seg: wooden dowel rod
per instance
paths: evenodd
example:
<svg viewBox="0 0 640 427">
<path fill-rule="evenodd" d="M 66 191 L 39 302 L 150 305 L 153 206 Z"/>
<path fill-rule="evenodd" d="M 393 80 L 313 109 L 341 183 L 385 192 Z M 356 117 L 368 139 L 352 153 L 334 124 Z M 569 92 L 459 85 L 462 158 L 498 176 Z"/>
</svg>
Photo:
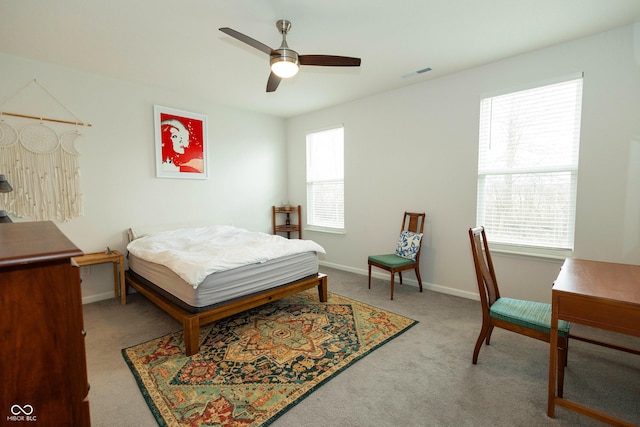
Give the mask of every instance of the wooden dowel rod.
<svg viewBox="0 0 640 427">
<path fill-rule="evenodd" d="M 91 127 L 93 125 L 89 123 L 75 122 L 63 120 L 53 119 L 41 117 L 27 115 L 5 112 L 0 112 L 0 116 L 3 115 L 25 118 L 38 120 L 54 122 L 68 124 L 78 125 Z"/>
</svg>

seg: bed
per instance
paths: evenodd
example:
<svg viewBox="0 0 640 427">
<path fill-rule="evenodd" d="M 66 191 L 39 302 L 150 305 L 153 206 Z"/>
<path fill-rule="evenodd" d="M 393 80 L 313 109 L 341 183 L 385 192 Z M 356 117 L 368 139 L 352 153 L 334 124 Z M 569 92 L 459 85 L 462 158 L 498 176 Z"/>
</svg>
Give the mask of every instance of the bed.
<svg viewBox="0 0 640 427">
<path fill-rule="evenodd" d="M 199 351 L 200 326 L 310 288 L 317 287 L 320 301 L 327 302 L 327 276 L 318 272 L 318 253 L 326 253 L 321 246 L 310 240 L 288 239 L 278 236 L 248 231 L 237 227 L 216 225 L 187 227 L 150 232 L 138 229 L 129 229 L 129 242 L 127 246 L 129 267 L 125 274 L 125 301 L 127 290 L 131 287 L 183 324 L 185 352 L 189 357 Z"/>
</svg>

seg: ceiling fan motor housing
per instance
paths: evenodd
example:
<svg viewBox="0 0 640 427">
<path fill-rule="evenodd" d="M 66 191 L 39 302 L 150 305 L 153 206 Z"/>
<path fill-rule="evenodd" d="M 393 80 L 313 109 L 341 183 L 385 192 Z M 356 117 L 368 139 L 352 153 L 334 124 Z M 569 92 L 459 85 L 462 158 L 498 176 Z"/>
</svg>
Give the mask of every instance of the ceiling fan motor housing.
<svg viewBox="0 0 640 427">
<path fill-rule="evenodd" d="M 280 20 L 276 22 L 276 26 L 282 35 L 282 41 L 280 47 L 274 51 L 278 54 L 272 53 L 270 56 L 270 61 L 271 69 L 281 77 L 286 78 L 295 75 L 300 64 L 298 54 L 294 50 L 290 49 L 286 41 L 286 36 L 291 27 L 291 22 L 287 20 Z M 278 64 L 274 69 L 274 64 Z M 280 64 L 278 63 L 289 63 L 287 64 Z M 294 67 L 290 65 L 296 65 Z"/>
<path fill-rule="evenodd" d="M 277 62 L 288 62 L 293 63 L 299 67 L 299 60 L 297 52 L 290 49 L 280 47 L 282 48 L 277 49 L 278 54 L 271 55 L 270 64 L 272 65 Z"/>
</svg>

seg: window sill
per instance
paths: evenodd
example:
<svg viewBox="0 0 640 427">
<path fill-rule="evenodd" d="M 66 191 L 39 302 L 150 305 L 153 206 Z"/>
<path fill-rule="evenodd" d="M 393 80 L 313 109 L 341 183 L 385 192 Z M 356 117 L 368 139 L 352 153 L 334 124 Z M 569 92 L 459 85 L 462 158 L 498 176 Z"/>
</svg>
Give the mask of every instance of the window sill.
<svg viewBox="0 0 640 427">
<path fill-rule="evenodd" d="M 343 229 L 328 228 L 322 227 L 312 226 L 303 227 L 305 231 L 317 232 L 321 233 L 332 234 L 343 235 L 347 232 Z"/>
<path fill-rule="evenodd" d="M 564 260 L 573 256 L 573 251 L 569 250 L 565 250 L 539 249 L 522 246 L 523 247 L 501 244 L 489 243 L 489 246 L 492 253 L 520 258 L 524 259 L 547 260 L 551 261 Z"/>
</svg>

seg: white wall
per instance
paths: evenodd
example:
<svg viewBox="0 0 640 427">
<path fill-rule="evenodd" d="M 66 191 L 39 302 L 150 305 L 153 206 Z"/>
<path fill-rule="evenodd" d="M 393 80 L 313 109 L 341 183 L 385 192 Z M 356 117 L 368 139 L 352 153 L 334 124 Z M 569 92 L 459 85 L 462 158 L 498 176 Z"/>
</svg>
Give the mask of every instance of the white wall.
<svg viewBox="0 0 640 427">
<path fill-rule="evenodd" d="M 391 252 L 395 244 L 404 210 L 426 211 L 428 220 L 421 258 L 422 279 L 430 288 L 473 298 L 477 291 L 467 232 L 475 223 L 479 103 L 483 94 L 584 71 L 584 84 L 575 248 L 574 257 L 636 264 L 640 262 L 640 67 L 634 61 L 632 26 L 534 52 L 288 120 L 287 125 L 289 177 L 289 200 L 305 205 L 305 132 L 341 123 L 345 125 L 345 195 L 346 235 L 334 235 L 305 231 L 305 237 L 317 241 L 328 250 L 324 263 L 366 275 L 368 254 Z M 502 295 L 550 302 L 552 283 L 560 269 L 561 261 L 493 254 Z M 389 277 L 380 270 L 380 277 Z M 404 276 L 413 279 L 413 273 Z"/>
<path fill-rule="evenodd" d="M 0 54 L 0 110 L 57 118 L 69 119 L 69 113 L 31 84 L 17 96 L 13 96 L 34 78 L 82 120 L 93 124 L 79 129 L 83 136 L 78 139 L 76 145 L 81 154 L 80 161 L 85 207 L 84 216 L 57 225 L 85 253 L 103 251 L 107 246 L 124 252 L 126 244 L 126 229 L 133 226 L 209 221 L 215 223 L 232 224 L 253 230 L 271 232 L 271 206 L 287 199 L 285 133 L 285 123 L 282 119 L 226 107 L 204 99 L 192 98 L 160 89 L 111 79 L 12 56 Z M 204 114 L 208 117 L 209 154 L 209 180 L 161 179 L 155 177 L 153 111 L 153 104 Z M 114 296 L 111 265 L 103 264 L 82 268 L 84 303 Z M 5 120 L 18 128 L 26 122 L 6 116 Z M 75 128 L 46 123 L 59 131 Z"/>
<path fill-rule="evenodd" d="M 0 54 L 0 110 L 26 107 L 35 115 L 66 115 L 65 110 L 51 112 L 35 99 L 6 101 L 34 77 L 91 127 L 79 129 L 83 136 L 78 141 L 86 215 L 58 225 L 84 252 L 126 248 L 125 231 L 129 226 L 210 220 L 268 232 L 270 228 L 270 205 L 286 200 L 305 206 L 305 132 L 344 122 L 346 143 L 346 235 L 331 235 L 305 231 L 305 238 L 314 239 L 329 251 L 323 263 L 366 274 L 366 255 L 392 250 L 404 210 L 427 210 L 428 217 L 421 265 L 423 280 L 431 288 L 471 298 L 477 294 L 466 229 L 475 224 L 475 211 L 479 99 L 486 93 L 581 71 L 585 72 L 575 257 L 640 264 L 640 67 L 634 60 L 632 27 L 627 27 L 531 53 L 285 121 L 277 118 L 231 108 L 152 87 L 137 85 L 16 57 Z M 155 179 L 153 120 L 153 104 L 206 114 L 209 120 L 210 176 L 208 181 Z M 559 269 L 560 261 L 493 255 L 503 294 L 549 302 L 551 285 Z M 83 267 L 83 293 L 85 303 L 112 296 L 111 266 Z"/>
</svg>

